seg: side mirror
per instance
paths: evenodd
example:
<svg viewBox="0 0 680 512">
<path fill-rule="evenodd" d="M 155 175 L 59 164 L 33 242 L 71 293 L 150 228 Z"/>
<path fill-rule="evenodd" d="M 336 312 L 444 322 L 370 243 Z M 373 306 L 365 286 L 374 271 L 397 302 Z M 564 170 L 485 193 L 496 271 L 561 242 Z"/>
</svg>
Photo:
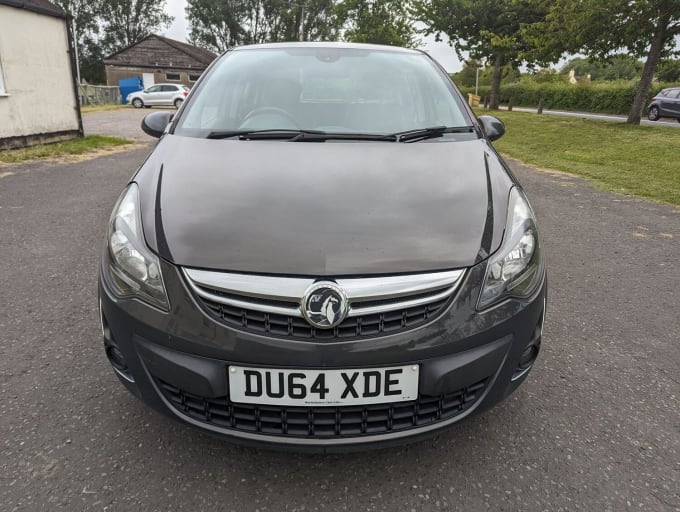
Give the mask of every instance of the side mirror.
<svg viewBox="0 0 680 512">
<path fill-rule="evenodd" d="M 169 112 L 160 111 L 158 112 L 154 112 L 147 115 L 143 118 L 141 125 L 143 131 L 153 137 L 160 138 L 163 134 L 167 126 L 171 121 L 174 114 Z"/>
<path fill-rule="evenodd" d="M 499 119 L 493 116 L 485 115 L 478 118 L 487 137 L 490 141 L 494 141 L 498 139 L 503 136 L 506 130 L 504 123 Z"/>
</svg>

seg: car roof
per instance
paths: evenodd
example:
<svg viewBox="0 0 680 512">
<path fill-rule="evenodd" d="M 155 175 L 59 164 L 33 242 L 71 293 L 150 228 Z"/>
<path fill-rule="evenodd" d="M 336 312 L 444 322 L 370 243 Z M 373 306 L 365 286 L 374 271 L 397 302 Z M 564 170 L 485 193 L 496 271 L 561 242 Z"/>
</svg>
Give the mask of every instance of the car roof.
<svg viewBox="0 0 680 512">
<path fill-rule="evenodd" d="M 328 48 L 385 51 L 400 53 L 425 53 L 421 50 L 394 46 L 371 44 L 340 42 L 284 42 L 282 43 L 272 43 L 248 45 L 240 46 L 232 48 L 231 51 L 237 51 L 263 49 L 307 48 Z"/>
</svg>

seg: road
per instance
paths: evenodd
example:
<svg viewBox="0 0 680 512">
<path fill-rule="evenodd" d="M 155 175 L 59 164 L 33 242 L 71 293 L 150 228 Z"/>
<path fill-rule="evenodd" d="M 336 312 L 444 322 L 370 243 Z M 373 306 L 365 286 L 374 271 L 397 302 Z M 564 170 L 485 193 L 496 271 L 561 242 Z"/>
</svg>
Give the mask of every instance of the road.
<svg viewBox="0 0 680 512">
<path fill-rule="evenodd" d="M 239 447 L 191 429 L 151 411 L 123 389 L 104 357 L 98 323 L 96 301 L 97 259 L 105 227 L 116 196 L 147 153 L 144 148 L 72 164 L 31 163 L 12 167 L 12 174 L 0 180 L 0 511 L 110 510 L 359 511 L 503 510 L 512 511 L 623 510 L 680 511 L 680 314 L 678 258 L 680 251 L 680 212 L 675 208 L 595 190 L 578 178 L 532 170 L 514 161 L 510 165 L 524 184 L 538 216 L 550 269 L 550 296 L 541 357 L 526 383 L 508 401 L 433 438 L 413 445 L 374 452 L 324 456 L 269 452 Z"/>
<path fill-rule="evenodd" d="M 548 110 L 544 109 L 542 114 L 551 115 L 592 119 L 616 122 L 625 122 L 628 117 L 622 115 L 602 114 L 578 112 L 554 110 Z M 670 118 L 663 118 L 658 121 L 652 122 L 645 118 L 641 120 L 641 125 L 654 126 L 661 126 L 675 128 L 680 128 L 680 122 Z M 537 109 L 533 108 L 519 107 L 513 107 L 513 111 L 536 113 Z M 501 107 L 502 109 L 507 110 L 507 107 Z"/>
</svg>

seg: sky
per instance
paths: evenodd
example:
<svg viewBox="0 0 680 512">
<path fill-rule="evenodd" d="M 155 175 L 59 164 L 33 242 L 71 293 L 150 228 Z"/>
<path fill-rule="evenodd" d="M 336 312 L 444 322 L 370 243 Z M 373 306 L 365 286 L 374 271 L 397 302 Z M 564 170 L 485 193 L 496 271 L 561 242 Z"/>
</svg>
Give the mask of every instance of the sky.
<svg viewBox="0 0 680 512">
<path fill-rule="evenodd" d="M 436 42 L 433 37 L 422 38 L 421 49 L 425 50 L 445 68 L 449 72 L 457 72 L 462 68 L 462 64 L 456 54 L 454 49 L 445 42 Z M 166 9 L 169 14 L 174 17 L 174 22 L 165 33 L 167 37 L 185 42 L 188 34 L 188 29 L 185 10 L 186 4 L 186 0 L 166 0 Z"/>
</svg>

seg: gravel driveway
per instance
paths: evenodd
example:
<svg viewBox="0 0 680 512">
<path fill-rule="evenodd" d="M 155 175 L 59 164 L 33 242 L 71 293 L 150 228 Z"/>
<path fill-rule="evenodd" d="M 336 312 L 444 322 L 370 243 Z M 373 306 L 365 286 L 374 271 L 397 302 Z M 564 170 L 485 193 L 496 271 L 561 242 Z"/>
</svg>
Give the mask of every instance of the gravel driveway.
<svg viewBox="0 0 680 512">
<path fill-rule="evenodd" d="M 104 357 L 97 318 L 96 281 L 98 252 L 113 202 L 148 150 L 142 149 L 73 164 L 36 163 L 13 167 L 14 174 L 0 179 L 0 488 L 0 510 L 232 510 L 236 511 L 349 510 L 425 511 L 436 510 L 588 510 L 680 510 L 680 298 L 680 213 L 674 208 L 594 190 L 578 178 L 534 171 L 517 163 L 512 164 L 537 211 L 550 267 L 550 295 L 541 356 L 527 382 L 506 402 L 482 415 L 458 424 L 436 438 L 405 447 L 348 455 L 314 456 L 260 451 L 239 447 L 178 424 L 148 409 L 123 389 Z M 149 111 L 127 110 L 108 114 L 140 117 Z M 85 126 L 96 119 L 89 113 Z"/>
<path fill-rule="evenodd" d="M 141 121 L 147 114 L 158 111 L 169 111 L 173 113 L 177 110 L 173 107 L 154 107 L 150 109 L 143 108 L 137 109 L 130 106 L 126 106 L 118 110 L 95 112 L 83 114 L 83 124 L 85 135 L 105 135 L 114 136 L 132 139 L 139 142 L 152 142 L 157 140 L 142 131 L 141 126 Z"/>
</svg>

